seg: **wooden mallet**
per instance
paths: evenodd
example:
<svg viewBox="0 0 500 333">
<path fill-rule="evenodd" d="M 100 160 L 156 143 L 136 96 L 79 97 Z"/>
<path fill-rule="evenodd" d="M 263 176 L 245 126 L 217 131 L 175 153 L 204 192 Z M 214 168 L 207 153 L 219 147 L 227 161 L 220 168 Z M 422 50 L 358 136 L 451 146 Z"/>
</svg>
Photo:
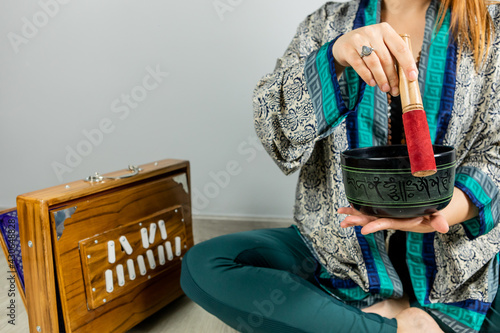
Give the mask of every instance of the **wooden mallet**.
<svg viewBox="0 0 500 333">
<path fill-rule="evenodd" d="M 398 65 L 400 93 L 403 115 L 403 122 L 411 168 L 412 175 L 416 177 L 425 177 L 435 174 L 437 171 L 433 148 L 426 116 L 423 105 L 422 98 L 420 93 L 418 80 L 412 81 L 408 80 L 401 66 Z M 400 35 L 407 44 L 411 51 L 411 45 L 409 35 Z"/>
</svg>

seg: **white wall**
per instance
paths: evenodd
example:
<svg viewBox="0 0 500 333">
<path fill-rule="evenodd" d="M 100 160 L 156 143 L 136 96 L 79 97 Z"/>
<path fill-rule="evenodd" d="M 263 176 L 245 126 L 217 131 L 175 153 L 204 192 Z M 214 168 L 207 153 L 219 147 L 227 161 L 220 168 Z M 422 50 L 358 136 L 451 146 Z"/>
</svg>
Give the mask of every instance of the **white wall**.
<svg viewBox="0 0 500 333">
<path fill-rule="evenodd" d="M 27 1 L 8 0 L 0 2 L 0 130 L 1 176 L 0 207 L 14 207 L 15 195 L 83 178 L 98 170 L 103 173 L 125 168 L 129 163 L 140 164 L 166 158 L 187 159 L 191 161 L 195 214 L 220 215 L 291 217 L 297 175 L 285 177 L 267 155 L 252 145 L 256 137 L 253 129 L 251 96 L 254 86 L 261 77 L 273 69 L 276 58 L 282 55 L 300 21 L 323 4 L 324 0 L 188 0 L 182 1 L 164 0 L 136 1 L 130 0 L 51 0 Z M 225 170 L 228 164 L 236 163 L 236 174 L 229 178 L 229 184 L 214 182 L 213 175 Z M 132 93 L 141 101 L 126 107 L 124 98 Z M 152 70 L 160 72 L 157 81 L 147 78 L 145 91 L 143 81 Z M 79 151 L 88 155 L 68 159 L 68 151 Z M 93 143 L 84 134 L 93 133 Z M 105 133 L 100 138 L 95 129 Z"/>
</svg>

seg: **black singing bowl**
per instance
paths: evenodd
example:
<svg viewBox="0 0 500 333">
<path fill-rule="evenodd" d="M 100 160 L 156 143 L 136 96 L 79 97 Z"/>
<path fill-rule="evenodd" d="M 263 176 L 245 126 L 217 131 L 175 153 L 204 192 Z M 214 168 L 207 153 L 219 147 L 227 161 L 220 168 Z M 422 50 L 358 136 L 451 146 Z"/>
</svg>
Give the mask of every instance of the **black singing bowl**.
<svg viewBox="0 0 500 333">
<path fill-rule="evenodd" d="M 391 145 L 347 150 L 341 154 L 341 159 L 345 191 L 348 200 L 354 208 L 366 215 L 381 217 L 406 218 L 428 215 L 443 209 L 448 205 L 452 198 L 454 187 L 456 160 L 456 155 L 454 147 L 433 145 L 437 168 L 437 173 L 431 176 L 423 177 L 414 177 L 411 173 L 409 157 L 406 145 Z"/>
</svg>

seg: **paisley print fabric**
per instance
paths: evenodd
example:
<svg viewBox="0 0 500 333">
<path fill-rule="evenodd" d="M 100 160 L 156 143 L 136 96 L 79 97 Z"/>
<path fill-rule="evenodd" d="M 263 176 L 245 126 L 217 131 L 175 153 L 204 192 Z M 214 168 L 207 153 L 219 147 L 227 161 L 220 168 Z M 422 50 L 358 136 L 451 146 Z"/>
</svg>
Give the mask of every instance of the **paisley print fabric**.
<svg viewBox="0 0 500 333">
<path fill-rule="evenodd" d="M 348 205 L 343 188 L 340 155 L 341 151 L 358 146 L 383 144 L 387 139 L 387 103 L 382 102 L 378 91 L 365 86 L 354 71 L 348 70 L 337 79 L 330 48 L 338 37 L 355 28 L 380 21 L 380 3 L 376 0 L 361 0 L 342 3 L 328 2 L 301 23 L 289 47 L 277 62 L 274 72 L 267 75 L 258 83 L 254 93 L 254 118 L 256 131 L 268 153 L 286 175 L 300 170 L 294 214 L 298 230 L 322 266 L 320 279 L 332 294 L 360 307 L 366 306 L 384 298 L 402 296 L 401 283 L 388 257 L 384 232 L 363 237 L 359 228 L 342 229 L 339 224 L 345 217 L 336 213 L 337 208 Z M 463 49 L 459 58 L 456 45 L 450 42 L 447 28 L 437 31 L 434 24 L 439 7 L 438 0 L 432 2 L 428 10 L 419 81 L 425 104 L 429 109 L 429 122 L 435 143 L 453 146 L 457 149 L 458 164 L 456 186 L 465 192 L 479 209 L 479 217 L 451 228 L 448 234 L 407 234 L 407 259 L 413 287 L 420 305 L 432 312 L 450 326 L 465 332 L 479 330 L 485 315 L 497 293 L 498 281 L 498 254 L 500 250 L 500 200 L 499 196 L 500 174 L 500 101 L 497 93 L 500 81 L 500 37 L 496 34 L 485 65 L 477 74 L 472 54 Z M 496 26 L 496 32 L 500 31 L 499 7 L 491 5 L 489 9 Z"/>
<path fill-rule="evenodd" d="M 17 211 L 12 211 L 0 215 L 0 230 L 1 236 L 4 240 L 7 247 L 7 254 L 8 252 L 7 260 L 9 264 L 9 274 L 16 274 L 17 272 L 22 287 L 24 290 L 24 275 L 20 240 L 18 216 L 17 215 Z"/>
</svg>

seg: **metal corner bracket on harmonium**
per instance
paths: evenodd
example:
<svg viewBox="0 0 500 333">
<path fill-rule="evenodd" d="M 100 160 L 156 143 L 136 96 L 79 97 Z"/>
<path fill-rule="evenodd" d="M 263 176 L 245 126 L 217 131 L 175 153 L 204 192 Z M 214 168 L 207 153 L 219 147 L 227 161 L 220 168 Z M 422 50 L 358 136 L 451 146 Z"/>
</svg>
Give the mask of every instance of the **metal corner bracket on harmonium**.
<svg viewBox="0 0 500 333">
<path fill-rule="evenodd" d="M 15 268 L 18 287 L 28 314 L 30 332 L 124 332 L 154 313 L 183 294 L 180 285 L 181 259 L 188 249 L 193 246 L 189 162 L 178 160 L 164 160 L 104 175 L 96 174 L 86 179 L 17 196 L 17 208 L 0 212 L 1 244 L 6 256 Z"/>
</svg>

